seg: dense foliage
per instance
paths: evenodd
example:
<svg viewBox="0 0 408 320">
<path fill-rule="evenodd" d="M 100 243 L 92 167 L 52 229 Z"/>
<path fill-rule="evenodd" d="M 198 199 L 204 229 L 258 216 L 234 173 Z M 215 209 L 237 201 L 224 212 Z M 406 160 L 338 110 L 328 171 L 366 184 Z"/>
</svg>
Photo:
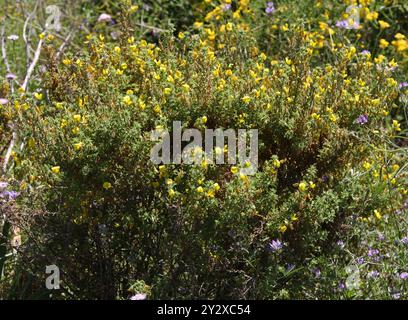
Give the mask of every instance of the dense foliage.
<svg viewBox="0 0 408 320">
<path fill-rule="evenodd" d="M 86 1 L 80 9 L 91 24 L 73 40 L 80 50 L 69 50 L 59 59 L 57 40 L 46 32 L 38 35 L 46 40 L 42 56 L 45 71 L 31 88 L 11 93 L 6 83 L 1 92 L 9 101 L 0 108 L 4 133 L 15 129 L 20 143 L 12 151 L 12 161 L 4 177 L 7 191 L 3 191 L 0 206 L 10 231 L 2 236 L 9 237 L 17 227 L 23 243 L 14 247 L 3 245 L 14 257 L 7 260 L 0 289 L 1 295 L 8 298 L 48 298 L 51 292 L 44 288 L 45 266 L 55 264 L 61 269 L 61 289 L 52 292 L 52 299 L 128 299 L 132 294 L 145 293 L 149 298 L 326 299 L 362 298 L 407 299 L 408 261 L 406 123 L 406 66 L 408 46 L 405 33 L 407 8 L 399 1 L 359 1 L 359 28 L 347 29 L 339 21 L 349 23 L 346 8 L 356 2 L 320 1 L 214 1 L 208 0 L 137 3 L 100 1 L 94 12 Z M 218 165 L 203 161 L 196 165 L 155 165 L 150 160 L 150 152 L 155 143 L 150 137 L 151 130 L 172 130 L 173 121 L 181 121 L 183 128 L 259 129 L 259 165 L 257 173 L 250 176 L 240 173 L 240 165 Z M 101 12 L 108 12 L 114 19 L 107 23 L 95 22 Z"/>
</svg>

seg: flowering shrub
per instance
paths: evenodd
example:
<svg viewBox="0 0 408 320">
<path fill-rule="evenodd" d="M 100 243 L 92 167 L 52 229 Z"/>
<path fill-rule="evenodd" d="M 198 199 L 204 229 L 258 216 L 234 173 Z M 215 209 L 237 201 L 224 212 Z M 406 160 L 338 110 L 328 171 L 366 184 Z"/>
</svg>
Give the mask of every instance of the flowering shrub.
<svg viewBox="0 0 408 320">
<path fill-rule="evenodd" d="M 23 230 L 23 244 L 13 272 L 18 275 L 5 288 L 11 297 L 47 296 L 43 283 L 44 265 L 56 264 L 62 272 L 62 287 L 53 298 L 233 298 L 237 299 L 310 298 L 406 298 L 407 281 L 406 152 L 403 148 L 404 129 L 395 115 L 406 95 L 395 74 L 398 45 L 393 57 L 369 53 L 346 41 L 348 35 L 332 31 L 326 21 L 313 30 L 301 23 L 287 24 L 279 15 L 291 2 L 274 3 L 242 1 L 206 1 L 193 7 L 203 18 L 187 29 L 180 28 L 175 35 L 164 33 L 156 40 L 135 39 L 131 17 L 126 13 L 116 14 L 121 31 L 116 41 L 99 32 L 86 35 L 80 52 L 65 54 L 60 63 L 56 58 L 56 48 L 49 42 L 44 51 L 47 72 L 40 87 L 32 93 L 19 90 L 1 109 L 1 117 L 16 126 L 23 147 L 12 150 L 13 165 L 7 188 L 19 191 L 18 208 L 10 197 L 2 196 L 0 206 L 7 209 L 10 219 Z M 193 165 L 182 164 L 156 165 L 149 160 L 155 142 L 149 137 L 152 130 L 172 130 L 173 121 L 180 121 L 185 128 L 259 129 L 259 165 L 257 173 L 251 176 L 242 174 L 238 165 L 215 165 L 206 161 Z M 325 3 L 309 9 L 325 12 Z M 255 21 L 269 26 L 257 31 Z M 29 292 L 22 291 L 28 282 Z M 226 148 L 214 152 L 229 152 Z"/>
</svg>

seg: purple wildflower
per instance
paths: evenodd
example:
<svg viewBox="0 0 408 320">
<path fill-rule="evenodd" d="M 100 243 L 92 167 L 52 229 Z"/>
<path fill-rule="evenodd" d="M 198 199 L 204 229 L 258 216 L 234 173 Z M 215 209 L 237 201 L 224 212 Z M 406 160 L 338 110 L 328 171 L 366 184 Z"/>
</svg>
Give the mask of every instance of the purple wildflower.
<svg viewBox="0 0 408 320">
<path fill-rule="evenodd" d="M 278 250 L 282 249 L 283 245 L 281 241 L 277 239 L 278 240 L 272 240 L 268 245 L 268 247 L 269 251 L 274 252 L 278 251 Z"/>
<path fill-rule="evenodd" d="M 19 39 L 19 36 L 14 34 L 7 37 L 7 39 L 11 41 L 15 41 Z"/>
<path fill-rule="evenodd" d="M 363 55 L 371 55 L 371 52 L 368 50 L 364 50 L 360 53 Z"/>
<path fill-rule="evenodd" d="M 356 263 L 360 265 L 364 263 L 365 261 L 363 257 L 360 257 L 356 259 Z"/>
<path fill-rule="evenodd" d="M 368 278 L 377 278 L 380 274 L 378 271 L 374 270 L 374 271 L 369 272 L 367 275 Z"/>
<path fill-rule="evenodd" d="M 225 11 L 227 11 L 231 9 L 231 4 L 224 4 L 223 9 Z"/>
<path fill-rule="evenodd" d="M 145 300 L 147 296 L 147 295 L 142 293 L 138 293 L 130 297 L 130 300 Z"/>
<path fill-rule="evenodd" d="M 385 238 L 384 234 L 380 233 L 379 232 L 378 236 L 377 236 L 379 241 L 383 241 Z"/>
<path fill-rule="evenodd" d="M 400 243 L 407 244 L 408 244 L 408 236 L 405 237 L 400 240 L 402 242 Z"/>
<path fill-rule="evenodd" d="M 12 73 L 7 73 L 6 75 L 6 79 L 10 81 L 14 80 L 18 77 L 14 74 Z"/>
<path fill-rule="evenodd" d="M 15 200 L 20 194 L 19 192 L 13 191 L 5 191 L 1 193 L 0 192 L 0 196 L 3 197 L 7 197 L 9 201 L 10 200 Z"/>
<path fill-rule="evenodd" d="M 292 271 L 295 267 L 295 265 L 290 263 L 289 263 L 286 268 L 287 273 L 288 272 Z"/>
<path fill-rule="evenodd" d="M 345 289 L 346 289 L 346 285 L 344 283 L 340 283 L 338 286 L 338 290 L 341 291 Z"/>
<path fill-rule="evenodd" d="M 342 240 L 338 240 L 340 241 L 337 241 L 337 245 L 342 249 L 346 246 L 345 245 L 343 241 Z"/>
<path fill-rule="evenodd" d="M 108 22 L 112 21 L 112 17 L 109 14 L 103 13 L 99 16 L 98 21 L 99 22 Z"/>
<path fill-rule="evenodd" d="M 408 278 L 408 272 L 404 272 L 399 275 L 400 279 L 405 280 L 407 280 Z"/>
<path fill-rule="evenodd" d="M 340 20 L 336 22 L 336 27 L 344 29 L 359 29 L 360 27 L 359 23 L 357 22 L 353 22 L 351 25 L 348 20 Z"/>
<path fill-rule="evenodd" d="M 368 122 L 368 115 L 364 114 L 362 115 L 361 115 L 356 119 L 356 123 L 357 123 L 361 125 L 362 125 Z"/>
<path fill-rule="evenodd" d="M 401 298 L 401 293 L 393 293 L 392 296 L 393 299 L 398 300 Z"/>
<path fill-rule="evenodd" d="M 320 278 L 321 274 L 321 270 L 317 268 L 313 270 L 313 274 L 314 273 L 316 278 Z"/>
<path fill-rule="evenodd" d="M 273 2 L 268 2 L 266 7 L 265 12 L 269 15 L 275 12 L 276 10 Z"/>
<path fill-rule="evenodd" d="M 9 101 L 9 100 L 4 98 L 0 98 L 0 105 L 4 105 L 8 103 Z"/>
<path fill-rule="evenodd" d="M 6 182 L 1 182 L 0 180 L 0 189 L 5 189 L 8 185 L 8 183 Z"/>
<path fill-rule="evenodd" d="M 371 257 L 373 257 L 379 254 L 379 250 L 378 249 L 374 249 L 370 248 L 368 252 L 368 256 Z"/>
<path fill-rule="evenodd" d="M 399 84 L 398 87 L 399 89 L 403 89 L 407 87 L 408 87 L 408 82 L 403 82 Z"/>
</svg>

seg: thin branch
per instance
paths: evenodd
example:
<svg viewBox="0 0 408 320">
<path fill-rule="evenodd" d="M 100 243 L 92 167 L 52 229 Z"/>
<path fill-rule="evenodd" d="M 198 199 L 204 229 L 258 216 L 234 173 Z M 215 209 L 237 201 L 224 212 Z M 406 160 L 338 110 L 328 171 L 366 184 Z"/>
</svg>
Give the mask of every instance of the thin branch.
<svg viewBox="0 0 408 320">
<path fill-rule="evenodd" d="M 43 43 L 44 42 L 43 39 L 40 39 L 40 41 L 38 43 L 33 60 L 30 65 L 27 71 L 27 73 L 25 79 L 23 83 L 22 88 L 26 91 L 28 84 L 29 81 L 36 65 L 38 62 L 40 55 Z"/>
<path fill-rule="evenodd" d="M 12 136 L 9 146 L 4 159 L 3 166 L 3 173 L 6 173 L 7 169 L 7 166 L 10 159 L 10 157 L 16 141 L 17 139 L 17 134 L 15 130 L 14 129 Z"/>
<path fill-rule="evenodd" d="M 65 48 L 68 44 L 74 32 L 72 31 L 65 39 L 59 48 L 56 55 L 56 58 L 59 59 L 60 55 L 61 55 Z"/>
<path fill-rule="evenodd" d="M 11 73 L 11 70 L 7 55 L 6 45 L 5 30 L 7 14 L 8 1 L 7 3 L 7 0 L 5 4 L 6 8 L 5 17 L 4 17 L 1 30 L 1 45 L 2 57 L 4 61 L 4 63 L 6 67 L 6 71 L 7 73 Z M 11 82 L 11 92 L 13 95 L 14 91 L 14 84 L 15 83 Z"/>
<path fill-rule="evenodd" d="M 28 36 L 27 38 L 27 29 L 29 21 L 31 20 L 35 13 L 37 9 L 38 3 L 38 1 L 37 1 L 33 10 L 27 17 L 24 23 L 23 30 L 23 38 L 26 45 L 26 67 L 28 68 L 30 64 L 30 51 L 31 47 L 30 45 L 31 41 L 30 40 Z M 21 4 L 21 7 L 23 11 L 24 16 L 25 16 L 23 7 Z M 28 31 L 28 35 L 29 33 L 31 31 Z"/>
</svg>

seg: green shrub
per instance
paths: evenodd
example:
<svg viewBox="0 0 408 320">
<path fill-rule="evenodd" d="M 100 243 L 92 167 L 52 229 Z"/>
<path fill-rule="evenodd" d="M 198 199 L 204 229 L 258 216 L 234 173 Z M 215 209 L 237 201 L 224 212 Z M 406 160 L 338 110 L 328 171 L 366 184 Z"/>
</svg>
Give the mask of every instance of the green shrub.
<svg viewBox="0 0 408 320">
<path fill-rule="evenodd" d="M 4 108 L 4 114 L 16 122 L 25 148 L 14 152 L 14 176 L 20 187 L 21 223 L 29 228 L 28 240 L 22 248 L 22 277 L 31 277 L 33 292 L 42 295 L 44 265 L 56 264 L 62 271 L 62 290 L 56 297 L 95 298 L 126 298 L 132 285 L 143 279 L 153 298 L 282 298 L 327 297 L 337 293 L 340 297 L 360 296 L 357 288 L 333 293 L 334 279 L 344 279 L 345 269 L 334 269 L 337 261 L 353 264 L 353 258 L 335 244 L 342 238 L 349 247 L 362 249 L 359 236 L 347 229 L 356 224 L 387 229 L 388 224 L 401 223 L 393 212 L 401 207 L 406 191 L 398 153 L 387 152 L 387 144 L 398 132 L 398 123 L 392 123 L 388 114 L 399 95 L 396 81 L 384 70 L 387 60 L 374 62 L 369 56 L 359 54 L 353 46 L 335 52 L 332 64 L 317 66 L 307 49 L 306 32 L 299 28 L 288 32 L 291 55 L 270 58 L 259 50 L 253 37 L 241 29 L 233 27 L 220 36 L 223 44 L 215 49 L 207 38 L 208 32 L 165 39 L 158 45 L 121 37 L 117 43 L 106 43 L 97 35 L 89 35 L 83 52 L 65 57 L 62 64 L 53 63 L 53 47 L 48 47 L 49 72 L 40 95 L 22 94 L 15 105 Z M 150 160 L 150 152 L 155 143 L 150 140 L 150 132 L 156 128 L 172 129 L 172 121 L 181 121 L 185 128 L 259 129 L 259 170 L 254 176 L 241 175 L 235 166 L 209 164 L 156 166 Z M 316 278 L 316 268 L 322 269 L 327 281 Z M 367 114 L 368 121 L 360 125 L 356 119 Z M 403 266 L 406 256 L 397 262 Z M 383 294 L 373 290 L 373 297 Z M 16 293 L 21 284 L 14 283 Z"/>
</svg>

